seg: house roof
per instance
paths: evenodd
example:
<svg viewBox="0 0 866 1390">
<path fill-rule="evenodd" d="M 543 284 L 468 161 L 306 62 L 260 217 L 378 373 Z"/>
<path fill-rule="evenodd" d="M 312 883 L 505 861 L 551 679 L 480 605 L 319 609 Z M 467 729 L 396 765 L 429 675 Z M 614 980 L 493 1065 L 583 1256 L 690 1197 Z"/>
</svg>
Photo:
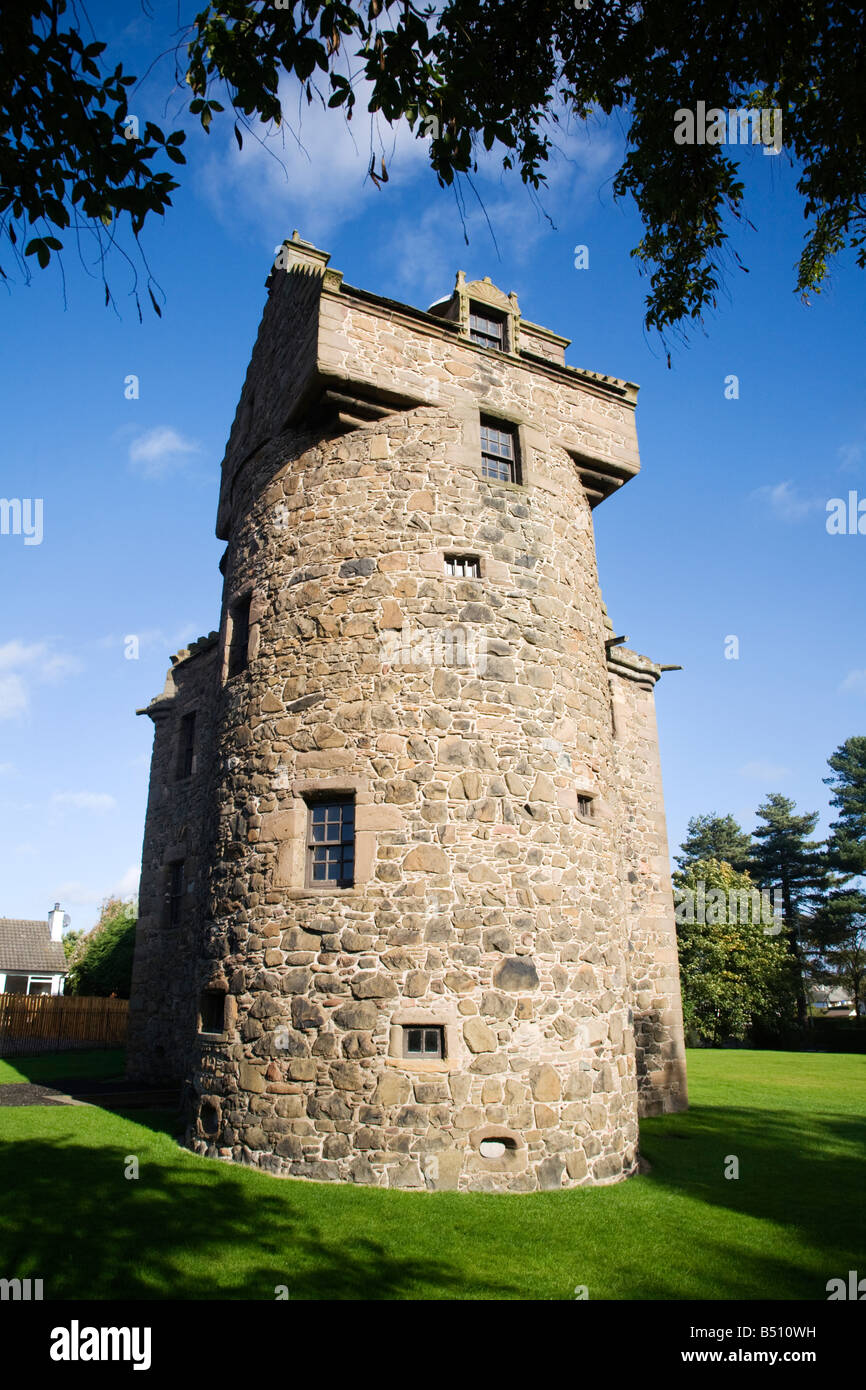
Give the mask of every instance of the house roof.
<svg viewBox="0 0 866 1390">
<path fill-rule="evenodd" d="M 30 972 L 51 973 L 68 972 L 63 942 L 52 941 L 47 920 L 9 919 L 0 917 L 0 970 L 25 970 Z"/>
</svg>

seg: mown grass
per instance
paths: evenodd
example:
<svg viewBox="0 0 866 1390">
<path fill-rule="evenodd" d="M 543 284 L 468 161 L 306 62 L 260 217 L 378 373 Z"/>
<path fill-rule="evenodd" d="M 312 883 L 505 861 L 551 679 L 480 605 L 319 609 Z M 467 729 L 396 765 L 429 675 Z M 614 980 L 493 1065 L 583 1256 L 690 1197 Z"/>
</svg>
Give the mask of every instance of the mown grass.
<svg viewBox="0 0 866 1390">
<path fill-rule="evenodd" d="M 53 1086 L 59 1078 L 113 1079 L 123 1077 L 125 1064 L 125 1050 L 121 1048 L 73 1051 L 38 1055 L 7 1060 L 0 1058 L 0 1084 L 11 1084 L 28 1082 Z"/>
<path fill-rule="evenodd" d="M 590 1299 L 826 1299 L 826 1280 L 866 1266 L 862 1193 L 866 1122 L 866 1056 L 692 1051 L 689 1055 L 691 1110 L 642 1123 L 642 1151 L 652 1164 L 651 1173 L 610 1187 L 515 1196 L 414 1193 L 274 1179 L 248 1169 L 198 1158 L 176 1147 L 173 1116 L 160 1112 L 110 1113 L 94 1107 L 12 1108 L 0 1112 L 0 1182 L 6 1198 L 0 1211 L 0 1269 L 6 1276 L 43 1277 L 46 1298 L 274 1298 L 275 1286 L 286 1285 L 291 1299 L 573 1299 L 576 1285 L 587 1285 Z M 739 1159 L 739 1179 L 724 1178 L 730 1155 Z M 124 1177 L 131 1155 L 139 1160 L 139 1178 Z"/>
</svg>

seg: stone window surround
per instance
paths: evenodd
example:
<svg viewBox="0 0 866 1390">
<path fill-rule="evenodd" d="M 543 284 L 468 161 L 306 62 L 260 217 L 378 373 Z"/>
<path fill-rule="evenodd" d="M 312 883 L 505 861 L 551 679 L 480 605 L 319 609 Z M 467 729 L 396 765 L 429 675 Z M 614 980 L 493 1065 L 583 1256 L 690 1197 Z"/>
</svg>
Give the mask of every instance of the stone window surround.
<svg viewBox="0 0 866 1390">
<path fill-rule="evenodd" d="M 253 585 L 247 584 L 232 593 L 225 605 L 225 612 L 222 628 L 222 651 L 220 665 L 220 682 L 223 687 L 245 675 L 258 653 L 259 645 L 259 622 L 262 615 L 263 604 Z M 233 615 L 238 606 L 250 599 L 248 627 L 247 658 L 247 666 L 233 676 L 228 675 L 234 620 Z"/>
<path fill-rule="evenodd" d="M 228 990 L 228 985 L 224 978 L 210 981 L 202 986 L 196 1005 L 196 1034 L 200 1042 L 222 1043 L 233 1040 L 237 1023 L 237 999 Z M 222 993 L 224 997 L 224 1028 L 221 1033 L 203 1032 L 202 1027 L 200 1000 L 203 993 Z"/>
<path fill-rule="evenodd" d="M 415 1073 L 441 1074 L 461 1070 L 465 1064 L 462 1059 L 463 1047 L 461 1026 L 454 1005 L 441 1006 L 437 1009 L 422 1005 L 417 1007 L 403 1005 L 391 1015 L 389 1033 L 388 1051 L 384 1060 L 386 1066 Z M 445 1056 L 441 1058 L 413 1058 L 403 1056 L 403 1034 L 406 1027 L 442 1027 L 445 1041 Z"/>
<path fill-rule="evenodd" d="M 524 496 L 531 491 L 531 481 L 529 471 L 532 447 L 545 443 L 536 427 L 529 424 L 521 414 L 516 412 L 507 404 L 501 404 L 497 402 L 489 407 L 477 408 L 467 412 L 464 418 L 464 434 L 463 447 L 464 457 L 478 477 L 479 482 L 487 486 L 509 490 Z M 482 472 L 481 445 L 481 430 L 482 420 L 510 429 L 515 435 L 517 481 L 504 481 L 485 477 Z"/>
<path fill-rule="evenodd" d="M 277 848 L 277 860 L 272 877 L 272 887 L 282 889 L 289 900 L 327 896 L 338 897 L 342 901 L 364 892 L 372 876 L 376 855 L 377 834 L 367 824 L 379 807 L 373 805 L 367 776 L 340 773 L 333 777 L 294 779 L 288 787 L 289 804 L 277 812 L 269 814 L 274 817 L 271 827 Z M 315 886 L 307 883 L 307 849 L 309 796 L 333 798 L 355 796 L 355 865 L 353 886 L 342 888 L 329 884 Z"/>
</svg>

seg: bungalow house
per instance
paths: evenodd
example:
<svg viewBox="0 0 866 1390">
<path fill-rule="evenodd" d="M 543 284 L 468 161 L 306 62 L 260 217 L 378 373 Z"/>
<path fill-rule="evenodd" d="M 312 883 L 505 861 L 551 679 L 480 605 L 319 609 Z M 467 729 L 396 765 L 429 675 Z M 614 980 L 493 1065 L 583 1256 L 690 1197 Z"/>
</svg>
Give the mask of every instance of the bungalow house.
<svg viewBox="0 0 866 1390">
<path fill-rule="evenodd" d="M 66 958 L 62 940 L 64 914 L 56 903 L 46 920 L 11 919 L 0 918 L 0 993 L 41 994 L 61 995 L 67 970 Z"/>
<path fill-rule="evenodd" d="M 853 997 L 848 989 L 837 986 L 823 986 L 819 985 L 813 987 L 810 992 L 813 1015 L 817 1017 L 830 1018 L 852 1018 L 856 1017 Z"/>
</svg>

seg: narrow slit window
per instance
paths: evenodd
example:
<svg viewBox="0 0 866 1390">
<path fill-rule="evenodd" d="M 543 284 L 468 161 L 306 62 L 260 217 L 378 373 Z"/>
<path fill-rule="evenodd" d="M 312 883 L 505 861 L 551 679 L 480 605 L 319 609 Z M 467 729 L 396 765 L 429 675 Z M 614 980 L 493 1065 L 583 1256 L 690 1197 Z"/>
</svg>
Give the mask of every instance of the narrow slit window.
<svg viewBox="0 0 866 1390">
<path fill-rule="evenodd" d="M 251 595 L 247 595 L 231 607 L 231 625 L 229 659 L 227 673 L 230 678 L 246 670 L 248 666 L 249 633 L 250 621 Z"/>
<path fill-rule="evenodd" d="M 593 803 L 594 798 L 586 795 L 578 795 L 577 801 L 578 811 L 579 815 L 586 818 L 592 818 L 594 814 Z"/>
<path fill-rule="evenodd" d="M 505 346 L 505 327 L 504 320 L 497 316 L 493 316 L 490 311 L 483 306 L 471 305 L 470 310 L 469 336 L 471 341 L 480 346 L 498 349 L 503 352 Z"/>
<path fill-rule="evenodd" d="M 178 780 L 186 779 L 192 775 L 194 763 L 195 741 L 195 728 L 196 716 L 195 712 L 190 712 L 182 716 L 180 723 L 178 752 L 177 775 Z"/>
<path fill-rule="evenodd" d="M 404 1026 L 403 1031 L 403 1054 L 405 1058 L 427 1059 L 444 1058 L 444 1026 L 419 1025 L 417 1026 Z"/>
<path fill-rule="evenodd" d="M 450 554 L 444 556 L 446 574 L 453 577 L 472 578 L 481 578 L 480 559 L 476 556 L 471 556 Z"/>
<path fill-rule="evenodd" d="M 179 860 L 169 864 L 169 905 L 168 918 L 170 926 L 175 926 L 180 923 L 183 911 L 183 902 L 186 884 L 185 869 L 185 861 Z"/>
<path fill-rule="evenodd" d="M 354 885 L 355 833 L 355 807 L 353 798 L 312 801 L 308 807 L 307 886 L 346 888 Z"/>
<path fill-rule="evenodd" d="M 498 481 L 518 482 L 516 439 L 514 430 L 488 422 L 481 421 L 481 448 L 482 476 Z"/>
</svg>

